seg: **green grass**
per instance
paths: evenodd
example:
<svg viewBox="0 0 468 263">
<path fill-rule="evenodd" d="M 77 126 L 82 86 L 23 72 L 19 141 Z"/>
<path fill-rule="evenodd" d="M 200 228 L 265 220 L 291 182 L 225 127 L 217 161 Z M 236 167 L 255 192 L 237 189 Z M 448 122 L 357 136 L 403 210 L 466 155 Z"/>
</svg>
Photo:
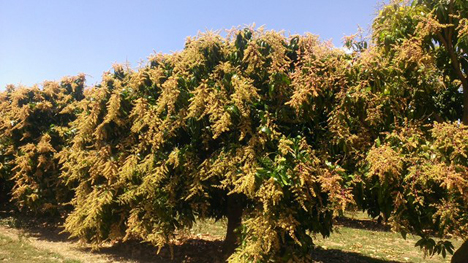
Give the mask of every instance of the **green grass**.
<svg viewBox="0 0 468 263">
<path fill-rule="evenodd" d="M 315 244 L 326 250 L 330 249 L 356 253 L 372 258 L 386 261 L 409 262 L 428 262 L 432 263 L 439 262 L 450 262 L 450 256 L 444 259 L 442 256 L 436 255 L 432 257 L 428 257 L 424 258 L 424 253 L 419 248 L 414 246 L 419 237 L 409 236 L 404 240 L 400 234 L 383 231 L 375 231 L 345 227 L 337 227 L 336 231 L 328 238 L 322 238 L 317 236 L 315 240 Z M 454 240 L 454 244 L 455 248 L 461 245 L 461 242 Z"/>
<path fill-rule="evenodd" d="M 0 215 L 0 226 L 5 226 L 11 228 L 21 228 L 22 226 L 21 222 L 17 218 L 10 216 L 8 216 Z"/>
<path fill-rule="evenodd" d="M 190 235 L 209 236 L 216 237 L 220 239 L 224 238 L 226 234 L 226 230 L 227 220 L 223 219 L 216 221 L 213 219 L 205 219 L 207 220 L 198 221 L 194 224 L 190 230 Z"/>
<path fill-rule="evenodd" d="M 81 261 L 65 259 L 61 256 L 55 253 L 49 252 L 51 251 L 37 249 L 30 245 L 26 241 L 21 238 L 18 240 L 14 240 L 6 236 L 0 234 L 0 261 L 6 262 L 19 263 L 28 263 L 32 262 L 37 263 L 54 263 L 58 262 L 69 263 L 78 263 Z"/>
<path fill-rule="evenodd" d="M 445 260 L 442 256 L 424 257 L 424 252 L 414 245 L 419 238 L 408 234 L 407 239 L 403 239 L 400 234 L 391 232 L 386 228 L 369 219 L 364 213 L 346 213 L 346 219 L 339 221 L 335 230 L 328 239 L 318 235 L 313 238 L 317 248 L 312 255 L 316 262 L 332 263 L 353 262 L 372 262 L 376 263 L 395 262 L 426 262 L 430 263 L 445 262 L 450 262 L 450 254 Z M 70 260 L 49 251 L 35 248 L 25 238 L 12 239 L 0 233 L 0 262 L 32 262 L 36 263 L 57 262 L 81 262 L 76 260 Z M 182 234 L 188 237 L 218 242 L 224 238 L 226 229 L 226 220 L 215 221 L 209 219 L 196 222 L 191 229 Z M 11 217 L 0 219 L 0 225 L 16 228 L 21 228 L 22 222 Z M 190 253 L 196 255 L 199 247 L 195 243 L 179 251 L 183 254 Z M 460 240 L 452 240 L 456 250 L 461 244 Z M 151 250 L 150 255 L 154 255 L 154 248 L 148 247 L 146 249 Z"/>
<path fill-rule="evenodd" d="M 334 231 L 329 238 L 324 238 L 320 235 L 314 236 L 314 242 L 318 247 L 316 255 L 317 259 L 324 262 L 389 262 L 426 262 L 431 263 L 450 262 L 451 254 L 444 259 L 441 255 L 435 255 L 431 257 L 425 257 L 424 252 L 414 245 L 420 237 L 408 235 L 405 240 L 400 234 L 386 230 L 371 220 L 363 213 L 345 213 L 346 218 L 350 218 L 351 223 L 346 226 L 340 225 L 336 227 Z M 209 236 L 223 239 L 226 231 L 226 220 L 221 220 L 217 221 L 211 220 L 207 220 L 195 223 L 190 232 L 193 235 L 197 235 L 201 237 Z M 461 245 L 461 241 L 453 239 L 452 241 L 456 249 Z M 372 227 L 366 227 L 367 223 Z"/>
</svg>

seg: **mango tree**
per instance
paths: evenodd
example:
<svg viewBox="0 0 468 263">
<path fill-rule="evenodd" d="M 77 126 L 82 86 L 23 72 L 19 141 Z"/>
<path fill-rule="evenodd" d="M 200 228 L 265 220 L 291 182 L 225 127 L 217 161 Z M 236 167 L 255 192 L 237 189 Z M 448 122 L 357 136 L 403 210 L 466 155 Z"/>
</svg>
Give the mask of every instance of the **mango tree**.
<svg viewBox="0 0 468 263">
<path fill-rule="evenodd" d="M 411 84 L 412 93 L 416 93 L 419 101 L 426 101 L 427 106 L 423 108 L 411 105 L 411 111 L 425 110 L 423 117 L 415 119 L 413 114 L 404 114 L 405 121 L 400 123 L 377 140 L 362 164 L 359 173 L 363 175 L 368 195 L 374 196 L 375 203 L 364 202 L 370 213 L 375 215 L 379 214 L 389 219 L 393 226 L 404 235 L 409 232 L 417 233 L 422 239 L 416 244 L 424 248 L 431 254 L 452 252 L 453 246 L 445 238 L 451 235 L 458 236 L 466 240 L 466 200 L 464 200 L 467 190 L 465 183 L 467 179 L 466 126 L 468 122 L 468 93 L 467 32 L 468 2 L 455 0 L 441 1 L 420 0 L 408 2 L 394 1 L 382 9 L 373 24 L 373 42 L 382 54 L 394 64 L 413 65 L 415 74 L 432 76 L 432 83 L 438 83 L 439 88 L 434 90 L 424 88 L 431 87 L 431 81 L 425 83 L 421 81 Z M 468 262 L 467 242 L 453 256 L 453 262 Z M 433 236 L 441 238 L 438 242 L 434 241 Z"/>
<path fill-rule="evenodd" d="M 44 82 L 42 89 L 37 86 L 31 88 L 10 86 L 0 94 L 0 176 L 3 198 L 11 199 L 20 210 L 37 213 L 44 212 L 56 213 L 64 208 L 63 203 L 70 201 L 72 193 L 63 187 L 60 176 L 61 172 L 59 168 L 58 160 L 55 155 L 60 151 L 73 132 L 69 128 L 68 124 L 76 118 L 74 103 L 82 99 L 85 79 L 83 74 L 75 77 L 64 78 L 59 82 Z"/>
<path fill-rule="evenodd" d="M 278 32 L 247 29 L 233 31 L 226 39 L 210 32 L 188 40 L 184 50 L 171 55 L 154 55 L 145 66 L 136 71 L 118 65 L 103 77 L 102 83 L 91 89 L 80 105 L 81 114 L 73 124 L 76 133 L 71 145 L 60 152 L 64 179 L 71 185 L 76 184 L 73 212 L 66 218 L 65 229 L 74 235 L 98 245 L 105 241 L 138 238 L 160 247 L 172 243 L 180 231 L 191 227 L 195 220 L 226 217 L 228 222 L 224 251 L 231 261 L 265 261 L 276 259 L 308 262 L 313 245 L 311 234 L 319 233 L 327 237 L 332 229 L 333 217 L 343 211 L 352 200 L 350 186 L 346 183 L 344 171 L 327 149 L 332 135 L 328 127 L 328 119 L 336 102 L 342 99 L 340 91 L 347 87 L 345 72 L 352 57 L 319 41 L 317 37 L 311 35 L 286 37 Z"/>
</svg>

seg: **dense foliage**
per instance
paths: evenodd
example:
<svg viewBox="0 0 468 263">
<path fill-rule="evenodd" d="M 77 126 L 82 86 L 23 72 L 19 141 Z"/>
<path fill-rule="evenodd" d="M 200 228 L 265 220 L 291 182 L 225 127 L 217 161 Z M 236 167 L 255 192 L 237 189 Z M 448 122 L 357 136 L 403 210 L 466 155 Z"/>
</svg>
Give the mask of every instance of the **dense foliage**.
<svg viewBox="0 0 468 263">
<path fill-rule="evenodd" d="M 445 256 L 447 251 L 452 252 L 453 247 L 449 242 L 444 240 L 447 236 L 454 235 L 462 237 L 467 237 L 468 216 L 466 212 L 468 208 L 467 196 L 468 184 L 466 177 L 468 170 L 467 164 L 468 156 L 468 127 L 448 124 L 436 124 L 429 130 L 423 128 L 419 125 L 410 125 L 399 128 L 388 134 L 382 143 L 378 142 L 369 152 L 366 161 L 368 166 L 367 175 L 368 185 L 374 185 L 379 201 L 384 200 L 392 204 L 383 212 L 385 216 L 389 217 L 394 228 L 404 234 L 409 233 L 415 233 L 423 237 L 416 245 L 427 248 L 429 253 L 441 253 Z M 434 241 L 433 236 L 440 238 L 440 241 Z"/>
<path fill-rule="evenodd" d="M 309 261 L 315 233 L 329 236 L 334 218 L 349 207 L 357 207 L 391 223 L 396 231 L 419 234 L 422 238 L 417 244 L 432 254 L 452 252 L 453 246 L 444 239 L 453 234 L 466 239 L 468 223 L 467 207 L 468 175 L 468 131 L 460 120 L 467 124 L 466 79 L 467 9 L 465 1 L 435 1 L 393 2 L 382 10 L 374 22 L 372 41 L 368 42 L 353 36 L 346 39 L 350 54 L 335 48 L 312 35 L 288 36 L 278 32 L 249 28 L 231 30 L 226 38 L 210 32 L 188 39 L 184 50 L 170 55 L 155 54 L 137 71 L 115 64 L 113 71 L 105 73 L 100 84 L 84 90 L 84 76 L 66 78 L 59 83 L 45 82 L 43 88 L 9 88 L 0 95 L 0 181 L 2 190 L 10 193 L 11 199 L 20 209 L 37 212 L 58 212 L 66 215 L 65 229 L 71 234 L 97 246 L 104 242 L 136 238 L 161 247 L 173 244 L 180 232 L 191 227 L 196 220 L 227 217 L 228 221 L 225 252 L 231 262 Z"/>
<path fill-rule="evenodd" d="M 345 80 L 346 55 L 319 43 L 316 37 L 310 35 L 287 38 L 277 32 L 263 32 L 246 29 L 232 32 L 232 37 L 225 39 L 211 32 L 189 40 L 184 51 L 173 55 L 157 55 L 151 58 L 147 66 L 135 72 L 116 65 L 113 73 L 107 74 L 100 85 L 88 91 L 89 96 L 80 103 L 82 113 L 75 122 L 76 135 L 71 146 L 61 153 L 63 164 L 63 177 L 70 183 L 78 183 L 73 204 L 75 208 L 66 221 L 65 228 L 73 234 L 97 243 L 110 239 L 137 237 L 161 247 L 174 239 L 177 230 L 190 227 L 195 219 L 229 217 L 235 207 L 243 214 L 242 246 L 232 257 L 233 261 L 258 260 L 263 261 L 280 256 L 298 261 L 313 246 L 309 233 L 330 234 L 333 214 L 344 209 L 351 200 L 350 190 L 342 178 L 343 170 L 332 163 L 323 141 L 332 139 L 327 120 Z M 311 77 L 316 84 L 311 87 Z"/>
<path fill-rule="evenodd" d="M 427 97 L 429 111 L 426 115 L 430 121 L 422 120 L 409 120 L 388 131 L 383 140 L 376 140 L 372 149 L 368 153 L 361 169 L 365 177 L 364 183 L 368 191 L 369 200 L 378 200 L 372 204 L 364 202 L 373 216 L 380 215 L 389 220 L 395 229 L 405 235 L 409 232 L 416 233 L 423 238 L 416 244 L 426 249 L 429 254 L 452 252 L 453 246 L 445 238 L 455 235 L 466 239 L 468 209 L 466 200 L 468 172 L 467 146 L 468 146 L 466 125 L 468 124 L 468 78 L 467 49 L 468 39 L 467 30 L 468 2 L 455 0 L 441 1 L 420 0 L 411 2 L 395 1 L 383 8 L 374 22 L 373 40 L 384 56 L 395 59 L 403 54 L 407 57 L 400 62 L 407 63 L 415 62 L 418 67 L 417 74 L 429 72 L 426 65 L 430 65 L 431 74 L 440 81 L 441 89 L 437 92 L 420 92 L 417 97 Z M 464 259 L 460 259 L 460 253 L 454 257 L 453 262 L 467 262 L 468 256 L 465 245 Z M 424 87 L 420 82 L 412 85 Z M 436 242 L 434 236 L 442 239 Z"/>
<path fill-rule="evenodd" d="M 377 46 L 385 48 L 385 55 L 392 55 L 402 49 L 406 49 L 408 54 L 423 56 L 430 56 L 435 67 L 444 75 L 445 92 L 440 94 L 434 105 L 441 111 L 441 116 L 434 116 L 439 122 L 444 121 L 461 119 L 465 125 L 468 125 L 468 94 L 466 90 L 468 86 L 468 52 L 468 2 L 464 0 L 423 0 L 405 1 L 397 0 L 384 7 L 374 21 L 373 28 L 373 39 Z M 464 89 L 463 95 L 459 92 Z"/>
<path fill-rule="evenodd" d="M 83 94 L 85 78 L 81 76 L 66 78 L 59 82 L 45 82 L 42 90 L 37 87 L 29 88 L 16 88 L 9 86 L 6 91 L 0 94 L 0 179 L 1 189 L 4 195 L 11 195 L 11 200 L 15 202 L 18 207 L 27 211 L 46 212 L 54 213 L 62 209 L 66 202 L 71 200 L 72 193 L 64 185 L 61 178 L 61 173 L 56 155 L 64 146 L 71 134 L 68 124 L 76 118 L 76 113 L 75 103 L 83 98 Z"/>
</svg>

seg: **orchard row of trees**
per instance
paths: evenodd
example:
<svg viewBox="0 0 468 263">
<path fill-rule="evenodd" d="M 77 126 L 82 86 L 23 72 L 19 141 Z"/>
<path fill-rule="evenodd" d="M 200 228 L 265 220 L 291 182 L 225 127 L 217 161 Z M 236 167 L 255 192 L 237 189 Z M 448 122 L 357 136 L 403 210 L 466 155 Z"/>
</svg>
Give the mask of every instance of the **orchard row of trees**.
<svg viewBox="0 0 468 263">
<path fill-rule="evenodd" d="M 157 54 L 149 58 L 147 65 L 135 71 L 120 64 L 104 75 L 101 84 L 86 89 L 84 75 L 66 78 L 59 82 L 45 82 L 42 89 L 9 86 L 0 96 L 0 180 L 3 202 L 10 202 L 23 211 L 66 216 L 65 229 L 72 235 L 97 246 L 103 242 L 136 239 L 150 242 L 160 248 L 175 242 L 179 231 L 190 228 L 196 220 L 227 217 L 228 225 L 224 251 L 230 262 L 262 262 L 275 261 L 309 262 L 315 234 L 327 236 L 331 233 L 334 218 L 350 207 L 356 207 L 389 222 L 396 232 L 417 234 L 422 238 L 417 244 L 432 254 L 453 252 L 450 236 L 468 238 L 468 121 L 468 19 L 468 2 L 461 0 L 428 1 L 394 2 L 384 7 L 374 21 L 372 39 L 346 38 L 346 45 L 353 52 L 345 52 L 321 41 L 314 35 L 288 36 L 278 32 L 249 28 L 231 30 L 226 38 L 210 32 L 187 40 L 184 50 L 170 55 Z M 463 249 L 453 259 L 462 258 Z"/>
</svg>

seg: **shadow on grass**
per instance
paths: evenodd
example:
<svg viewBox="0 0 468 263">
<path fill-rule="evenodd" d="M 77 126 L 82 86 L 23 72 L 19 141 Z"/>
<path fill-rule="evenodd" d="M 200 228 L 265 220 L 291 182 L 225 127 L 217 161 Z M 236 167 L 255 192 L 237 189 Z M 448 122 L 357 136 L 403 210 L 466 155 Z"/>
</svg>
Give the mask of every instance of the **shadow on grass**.
<svg viewBox="0 0 468 263">
<path fill-rule="evenodd" d="M 153 262 L 157 263 L 170 262 L 181 262 L 193 263 L 197 262 L 206 263 L 222 263 L 222 252 L 221 254 L 222 241 L 211 241 L 200 239 L 188 239 L 183 244 L 174 246 L 173 250 L 175 258 L 171 259 L 171 254 L 168 247 L 163 248 L 159 254 L 155 254 L 155 248 L 149 245 L 136 242 L 127 242 L 122 244 L 118 244 L 111 247 L 102 249 L 93 253 L 98 253 L 110 258 L 114 261 L 132 261 L 146 263 Z M 332 263 L 401 263 L 398 261 L 389 261 L 370 257 L 357 253 L 349 252 L 333 249 L 329 249 L 325 250 L 317 247 L 312 254 L 312 258 L 313 262 Z"/>
<path fill-rule="evenodd" d="M 391 261 L 373 258 L 358 253 L 350 252 L 343 251 L 335 249 L 327 249 L 325 250 L 320 248 L 316 248 L 312 254 L 313 260 L 317 262 L 330 263 L 400 263 L 400 261 Z"/>
<path fill-rule="evenodd" d="M 374 220 L 358 219 L 343 217 L 341 217 L 336 219 L 336 225 L 351 228 L 367 230 L 375 231 L 390 232 L 391 230 L 390 226 L 386 225 L 385 225 Z"/>
<path fill-rule="evenodd" d="M 110 262 L 117 262 L 121 261 L 128 262 L 140 262 L 144 263 L 149 262 L 159 263 L 168 262 L 180 262 L 193 263 L 197 262 L 204 263 L 215 263 L 222 262 L 222 242 L 219 238 L 207 235 L 193 238 L 189 237 L 182 242 L 172 246 L 172 251 L 167 245 L 157 254 L 157 248 L 147 243 L 143 243 L 136 240 L 130 240 L 125 242 L 104 246 L 98 250 L 93 251 L 88 247 L 84 247 L 80 248 L 76 246 L 77 238 L 69 238 L 69 233 L 63 233 L 62 220 L 52 217 L 31 217 L 0 208 L 0 224 L 12 228 L 20 230 L 27 236 L 35 238 L 40 241 L 59 242 L 67 242 L 78 250 L 87 253 L 97 254 L 109 259 Z"/>
<path fill-rule="evenodd" d="M 153 246 L 135 241 L 130 241 L 120 244 L 116 244 L 111 247 L 103 248 L 93 253 L 101 254 L 109 258 L 113 261 L 130 261 L 146 263 L 153 262 L 157 263 L 170 262 L 188 262 L 193 263 L 197 262 L 206 263 L 222 263 L 222 255 L 221 251 L 222 245 L 222 241 L 212 241 L 200 239 L 186 239 L 183 243 L 173 246 L 173 257 L 171 257 L 171 252 L 168 246 L 164 247 L 159 254 L 156 254 L 157 249 Z"/>
<path fill-rule="evenodd" d="M 159 263 L 168 262 L 205 263 L 215 263 L 222 262 L 222 241 L 216 239 L 211 236 L 197 238 L 188 238 L 182 243 L 174 245 L 172 250 L 173 258 L 171 255 L 171 249 L 167 246 L 161 249 L 160 253 L 156 254 L 157 249 L 152 245 L 133 240 L 104 247 L 97 251 L 92 251 L 88 248 L 81 248 L 80 250 L 87 253 L 93 253 L 101 255 L 113 262 L 126 261 L 147 263 L 152 262 Z M 20 228 L 28 235 L 41 240 L 56 242 L 69 242 L 78 241 L 75 239 L 69 239 L 69 235 L 65 233 L 60 233 L 63 229 L 58 226 L 61 225 L 60 220 L 34 219 L 28 217 L 13 215 L 7 212 L 0 212 L 0 219 L 4 221 L 7 218 L 15 223 L 12 227 Z M 351 262 L 390 263 L 395 263 L 398 261 L 388 261 L 372 258 L 361 254 L 333 249 L 326 249 L 316 248 L 312 254 L 313 262 L 334 263 Z M 368 229 L 375 229 L 383 231 L 380 226 L 368 225 L 373 221 L 350 219 L 341 219 L 338 223 L 345 226 Z"/>
</svg>

